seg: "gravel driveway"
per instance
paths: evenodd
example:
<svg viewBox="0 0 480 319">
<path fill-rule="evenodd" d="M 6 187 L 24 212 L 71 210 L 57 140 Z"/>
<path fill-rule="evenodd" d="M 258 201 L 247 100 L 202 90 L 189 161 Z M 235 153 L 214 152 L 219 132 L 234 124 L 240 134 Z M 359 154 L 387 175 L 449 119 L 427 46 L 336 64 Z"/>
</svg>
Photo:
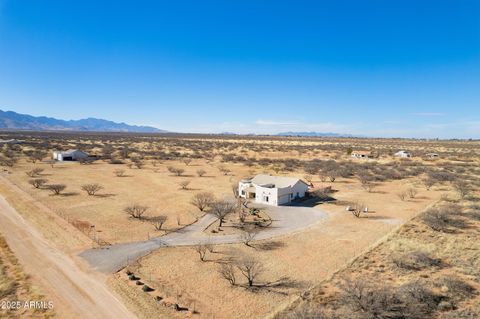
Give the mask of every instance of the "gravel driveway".
<svg viewBox="0 0 480 319">
<path fill-rule="evenodd" d="M 118 271 L 133 261 L 157 249 L 167 246 L 186 246 L 198 244 L 200 242 L 208 242 L 214 244 L 227 244 L 241 242 L 239 235 L 225 235 L 209 236 L 203 231 L 216 220 L 213 216 L 207 214 L 197 222 L 178 231 L 159 237 L 144 241 L 113 245 L 107 248 L 99 249 L 91 249 L 83 252 L 79 255 L 87 260 L 92 267 L 101 272 L 110 273 Z M 288 234 L 302 230 L 325 218 L 327 214 L 320 210 L 312 207 L 292 206 L 263 206 L 255 205 L 255 207 L 261 207 L 266 209 L 273 221 L 271 226 L 263 230 L 257 235 L 256 240 L 268 239 Z"/>
</svg>

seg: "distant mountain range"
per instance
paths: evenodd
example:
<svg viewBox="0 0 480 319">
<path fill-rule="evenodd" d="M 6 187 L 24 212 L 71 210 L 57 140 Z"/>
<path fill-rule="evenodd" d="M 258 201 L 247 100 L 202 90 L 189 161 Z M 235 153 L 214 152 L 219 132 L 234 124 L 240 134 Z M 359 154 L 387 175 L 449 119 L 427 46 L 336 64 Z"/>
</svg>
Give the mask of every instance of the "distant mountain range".
<svg viewBox="0 0 480 319">
<path fill-rule="evenodd" d="M 282 132 L 274 135 L 279 136 L 292 136 L 311 137 L 354 137 L 354 135 L 348 134 L 333 133 L 311 132 Z"/>
<path fill-rule="evenodd" d="M 24 130 L 49 131 L 86 131 L 109 132 L 127 132 L 150 133 L 154 133 L 167 132 L 154 127 L 130 125 L 123 123 L 118 123 L 102 119 L 90 118 L 75 120 L 63 120 L 41 116 L 37 117 L 25 114 L 21 114 L 11 111 L 4 111 L 0 110 L 0 129 Z"/>
</svg>

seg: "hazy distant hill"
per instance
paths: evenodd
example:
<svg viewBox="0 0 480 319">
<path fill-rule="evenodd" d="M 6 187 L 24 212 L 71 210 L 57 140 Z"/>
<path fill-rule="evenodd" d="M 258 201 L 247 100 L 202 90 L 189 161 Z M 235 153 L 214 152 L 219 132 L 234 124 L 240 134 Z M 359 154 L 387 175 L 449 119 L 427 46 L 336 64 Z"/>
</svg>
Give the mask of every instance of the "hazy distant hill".
<svg viewBox="0 0 480 319">
<path fill-rule="evenodd" d="M 55 130 L 78 131 L 120 132 L 133 132 L 150 133 L 167 132 L 156 128 L 148 126 L 142 126 L 130 125 L 123 123 L 118 123 L 102 119 L 89 118 L 78 120 L 62 120 L 46 117 L 37 117 L 25 114 L 21 114 L 11 111 L 4 111 L 0 110 L 0 129 L 36 130 Z"/>
<path fill-rule="evenodd" d="M 280 136 L 295 136 L 314 137 L 353 137 L 353 135 L 349 134 L 330 133 L 314 132 L 282 132 L 275 135 Z"/>
</svg>

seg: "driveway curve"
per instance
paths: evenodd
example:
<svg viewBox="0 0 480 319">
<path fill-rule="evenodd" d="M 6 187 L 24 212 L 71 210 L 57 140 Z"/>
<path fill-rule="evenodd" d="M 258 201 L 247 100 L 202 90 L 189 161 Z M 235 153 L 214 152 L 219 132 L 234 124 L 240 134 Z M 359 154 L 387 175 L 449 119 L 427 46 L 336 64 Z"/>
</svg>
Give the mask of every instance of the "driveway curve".
<svg viewBox="0 0 480 319">
<path fill-rule="evenodd" d="M 216 220 L 214 216 L 207 214 L 198 221 L 175 232 L 170 233 L 163 236 L 144 241 L 112 245 L 107 248 L 97 249 L 90 249 L 81 253 L 80 256 L 86 260 L 93 268 L 100 272 L 109 273 L 115 272 L 121 269 L 130 263 L 162 247 L 183 246 L 195 245 L 199 243 L 206 242 L 213 244 L 228 244 L 241 242 L 240 234 L 228 235 L 209 236 L 203 231 Z M 255 205 L 255 207 L 261 207 L 267 210 L 272 220 L 272 225 L 257 234 L 256 240 L 270 239 L 276 237 L 300 231 L 313 225 L 327 217 L 326 213 L 316 208 L 299 206 L 261 206 Z"/>
</svg>

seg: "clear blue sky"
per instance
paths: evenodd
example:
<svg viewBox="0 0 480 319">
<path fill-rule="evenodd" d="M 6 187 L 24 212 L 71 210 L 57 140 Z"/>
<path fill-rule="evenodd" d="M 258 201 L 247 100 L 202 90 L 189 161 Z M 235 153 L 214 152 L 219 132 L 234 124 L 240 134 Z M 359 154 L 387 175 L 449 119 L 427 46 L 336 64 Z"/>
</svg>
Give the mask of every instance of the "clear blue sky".
<svg viewBox="0 0 480 319">
<path fill-rule="evenodd" d="M 284 131 L 312 131 L 349 133 L 376 136 L 480 138 L 480 1 L 405 0 L 351 1 L 261 1 L 130 1 L 0 0 L 0 109 L 67 119 L 97 117 L 137 124 L 146 124 L 173 131 L 202 132 L 274 133 Z"/>
</svg>

